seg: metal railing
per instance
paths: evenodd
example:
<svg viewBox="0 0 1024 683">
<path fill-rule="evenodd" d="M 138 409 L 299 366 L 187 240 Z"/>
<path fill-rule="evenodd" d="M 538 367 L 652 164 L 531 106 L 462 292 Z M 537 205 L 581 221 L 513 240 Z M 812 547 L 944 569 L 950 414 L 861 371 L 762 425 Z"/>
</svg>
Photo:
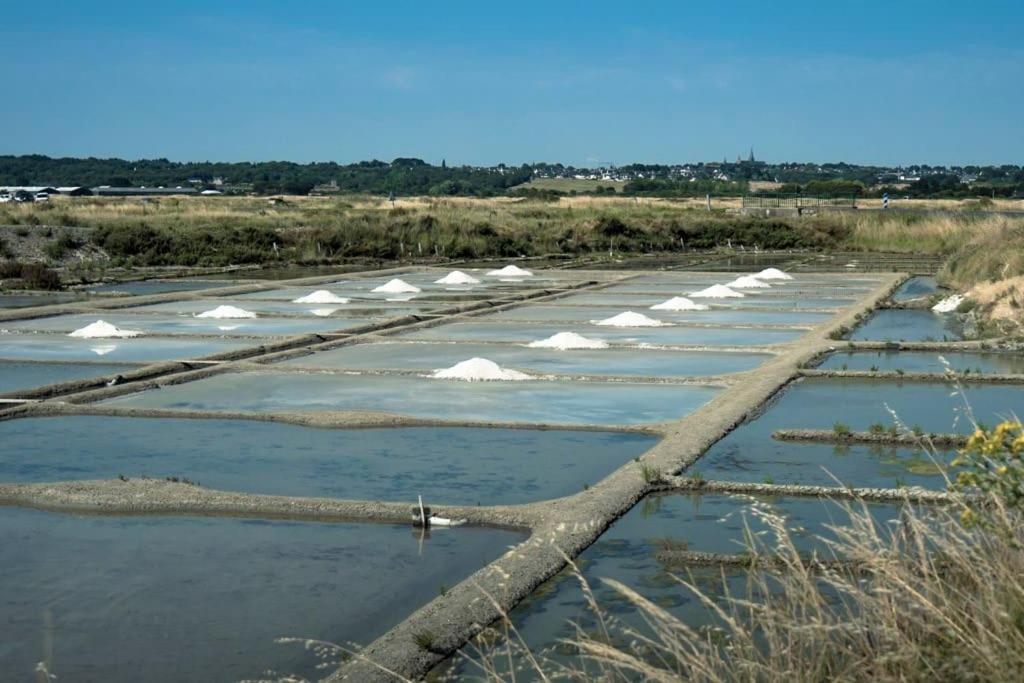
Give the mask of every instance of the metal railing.
<svg viewBox="0 0 1024 683">
<path fill-rule="evenodd" d="M 856 197 L 852 195 L 847 196 L 782 194 L 765 193 L 744 195 L 742 199 L 742 208 L 806 208 L 829 207 L 856 207 Z"/>
</svg>

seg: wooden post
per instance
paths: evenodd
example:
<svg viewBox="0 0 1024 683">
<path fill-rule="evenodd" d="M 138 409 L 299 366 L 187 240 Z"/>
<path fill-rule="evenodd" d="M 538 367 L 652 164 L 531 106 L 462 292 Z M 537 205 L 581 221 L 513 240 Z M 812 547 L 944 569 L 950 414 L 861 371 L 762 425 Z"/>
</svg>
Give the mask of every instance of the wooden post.
<svg viewBox="0 0 1024 683">
<path fill-rule="evenodd" d="M 431 516 L 431 508 L 423 506 L 422 496 L 418 496 L 418 506 L 414 506 L 411 510 L 412 521 L 414 526 L 426 528 L 429 527 L 429 520 Z"/>
<path fill-rule="evenodd" d="M 710 194 L 706 194 L 706 205 L 707 209 L 710 213 L 711 209 L 711 198 Z"/>
</svg>

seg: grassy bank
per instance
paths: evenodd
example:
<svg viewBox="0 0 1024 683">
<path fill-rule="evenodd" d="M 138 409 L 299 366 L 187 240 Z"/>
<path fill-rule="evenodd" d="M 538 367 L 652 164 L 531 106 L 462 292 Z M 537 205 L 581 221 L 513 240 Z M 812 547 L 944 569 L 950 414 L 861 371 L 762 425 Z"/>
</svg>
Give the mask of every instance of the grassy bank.
<svg viewBox="0 0 1024 683">
<path fill-rule="evenodd" d="M 675 252 L 733 247 L 769 249 L 833 249 L 938 254 L 952 257 L 941 276 L 950 285 L 964 289 L 982 281 L 1024 275 L 1024 219 L 972 214 L 942 215 L 870 212 L 839 213 L 767 219 L 705 209 L 700 201 L 609 197 L 567 197 L 552 201 L 507 198 L 473 199 L 410 198 L 391 202 L 378 197 L 296 197 L 278 201 L 255 197 L 171 198 L 148 199 L 82 198 L 27 205 L 6 205 L 0 209 L 0 226 L 72 226 L 90 228 L 88 243 L 102 250 L 117 265 L 137 266 L 250 264 L 286 261 L 320 263 L 350 258 L 399 259 L 426 257 L 463 259 L 566 254 Z M 74 245 L 56 243 L 44 253 L 56 260 Z"/>
<path fill-rule="evenodd" d="M 555 202 L 502 199 L 489 200 L 417 199 L 392 203 L 374 198 L 304 198 L 275 203 L 259 198 L 218 198 L 206 199 L 114 200 L 97 198 L 0 209 L 0 225 L 29 225 L 80 226 L 93 228 L 91 241 L 116 261 L 129 265 L 218 265 L 280 261 L 321 262 L 356 257 L 399 259 L 412 257 L 477 258 L 566 254 L 669 252 L 736 246 L 766 249 L 827 249 L 846 239 L 846 226 L 831 216 L 811 217 L 797 221 L 755 218 L 696 209 L 686 202 L 580 198 Z"/>
</svg>

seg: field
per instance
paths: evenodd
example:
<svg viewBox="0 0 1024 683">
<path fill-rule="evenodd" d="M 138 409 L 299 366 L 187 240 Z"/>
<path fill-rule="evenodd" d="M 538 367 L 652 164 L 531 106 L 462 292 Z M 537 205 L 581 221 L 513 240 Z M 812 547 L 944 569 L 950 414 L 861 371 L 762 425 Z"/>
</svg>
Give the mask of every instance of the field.
<svg viewBox="0 0 1024 683">
<path fill-rule="evenodd" d="M 157 267 L 205 267 L 333 264 L 351 262 L 425 262 L 555 256 L 588 259 L 655 254 L 781 250 L 888 252 L 937 255 L 949 259 L 940 276 L 946 284 L 963 289 L 1024 275 L 1024 218 L 971 210 L 953 213 L 952 208 L 974 208 L 969 202 L 930 201 L 914 202 L 921 212 L 858 211 L 764 218 L 739 213 L 739 198 L 713 200 L 713 211 L 707 211 L 704 200 L 579 196 L 546 200 L 506 197 L 487 199 L 417 197 L 390 200 L 368 196 L 277 198 L 243 197 L 130 199 L 112 198 L 59 198 L 43 204 L 2 206 L 0 214 L 0 248 L 10 259 L 58 265 L 75 281 L 89 281 L 108 272 Z M 990 206 L 1006 210 L 1015 204 L 999 201 Z"/>
<path fill-rule="evenodd" d="M 593 192 L 599 187 L 607 188 L 612 187 L 616 192 L 620 192 L 626 181 L 580 179 L 572 178 L 536 178 L 513 189 L 526 189 L 551 190 L 568 193 L 573 192 Z"/>
</svg>

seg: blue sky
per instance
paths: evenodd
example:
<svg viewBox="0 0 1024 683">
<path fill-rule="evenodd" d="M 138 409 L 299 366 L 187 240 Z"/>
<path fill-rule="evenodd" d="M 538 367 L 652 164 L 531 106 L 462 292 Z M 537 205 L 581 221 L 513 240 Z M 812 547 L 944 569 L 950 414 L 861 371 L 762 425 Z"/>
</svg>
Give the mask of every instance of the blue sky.
<svg viewBox="0 0 1024 683">
<path fill-rule="evenodd" d="M 714 160 L 754 151 L 762 159 L 897 164 L 1024 163 L 1024 2 L 664 2 L 517 2 L 494 8 L 483 2 L 305 2 L 47 3 L 37 8 L 0 0 L 0 56 L 7 77 L 0 100 L 0 153 L 203 160 L 350 161 L 412 155 L 434 162 L 482 164 L 546 161 L 576 164 Z"/>
</svg>

